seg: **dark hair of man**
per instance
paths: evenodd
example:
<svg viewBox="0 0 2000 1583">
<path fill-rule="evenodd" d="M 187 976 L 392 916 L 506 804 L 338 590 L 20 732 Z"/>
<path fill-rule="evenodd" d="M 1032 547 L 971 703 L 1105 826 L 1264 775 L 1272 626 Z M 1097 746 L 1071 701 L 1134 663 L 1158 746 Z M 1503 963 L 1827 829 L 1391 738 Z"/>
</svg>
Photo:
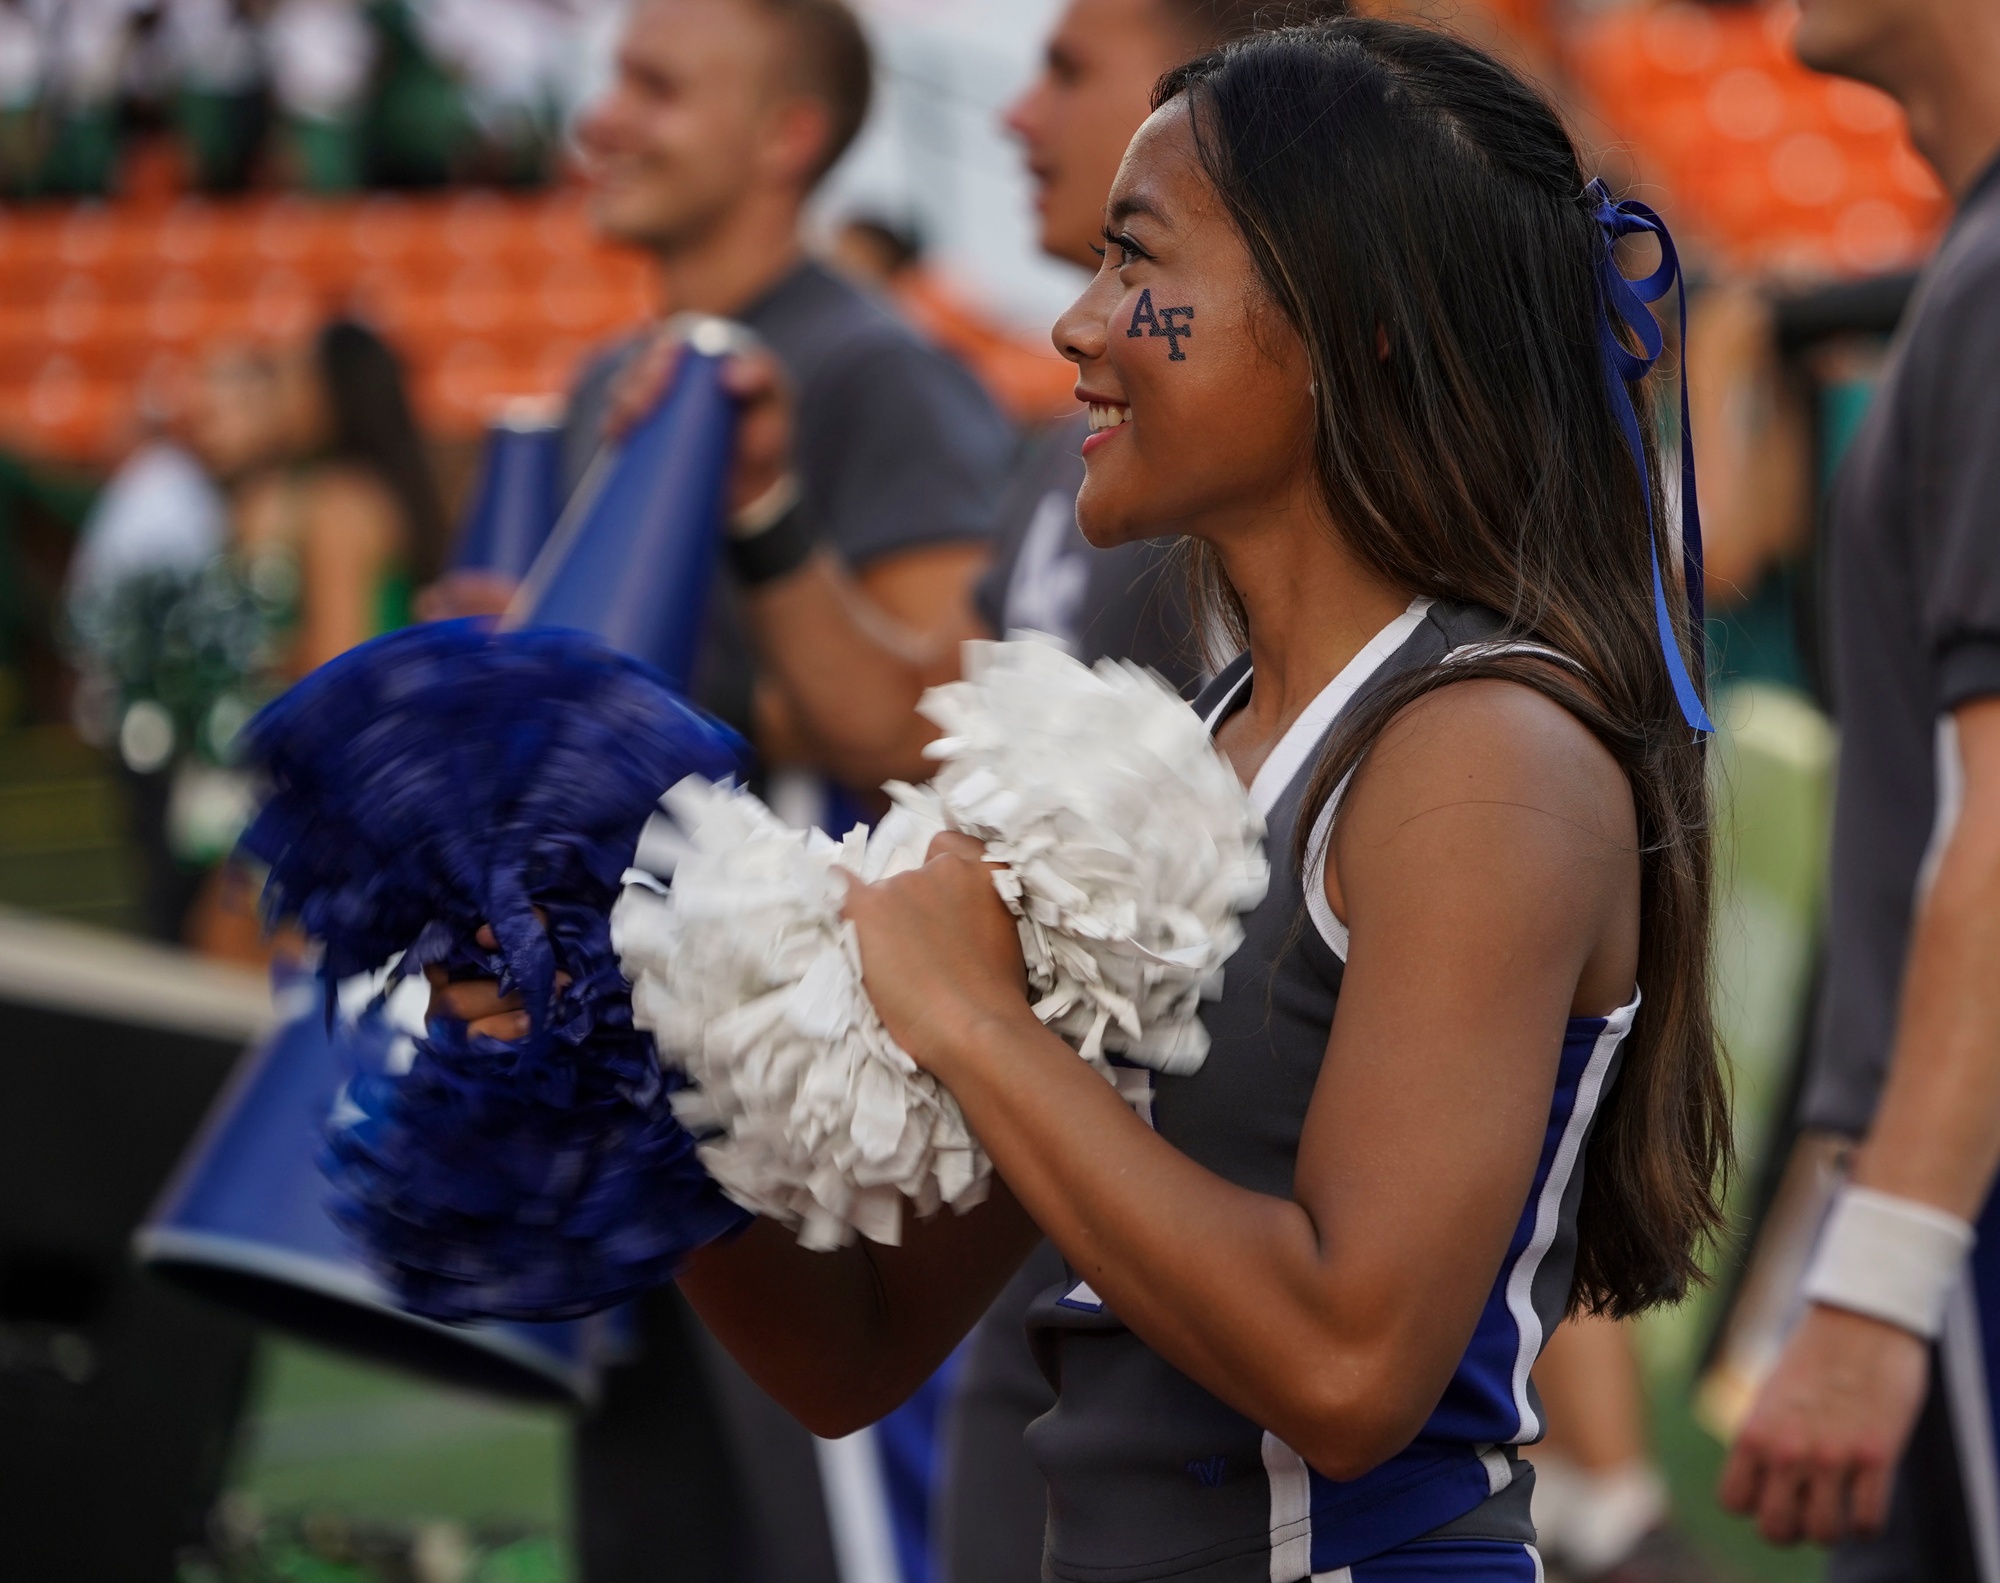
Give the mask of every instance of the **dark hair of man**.
<svg viewBox="0 0 2000 1583">
<path fill-rule="evenodd" d="M 1330 739 L 1297 822 L 1302 841 L 1327 799 L 1397 712 L 1446 682 L 1497 676 L 1537 689 L 1587 724 L 1624 767 L 1637 807 L 1642 878 L 1639 1016 L 1588 1147 L 1572 1305 L 1617 1316 L 1678 1299 L 1700 1278 L 1699 1249 L 1720 1227 L 1719 1194 L 1731 1162 L 1726 1097 L 1709 1006 L 1710 830 L 1703 752 L 1680 715 L 1656 638 L 1645 499 L 1611 404 L 1600 362 L 1597 266 L 1603 247 L 1572 141 L 1551 106 L 1497 60 L 1437 30 L 1389 20 L 1356 18 L 1251 36 L 1166 74 L 1154 103 L 1186 95 L 1200 160 L 1243 235 L 1269 294 L 1303 339 L 1316 385 L 1317 476 L 1330 519 L 1350 549 L 1396 586 L 1501 612 L 1511 631 L 1573 658 L 1584 672 L 1516 653 L 1427 669 L 1379 691 Z M 1240 646 L 1245 615 L 1212 554 L 1195 554 L 1197 608 Z M 1689 619 L 1672 545 L 1666 584 L 1683 638 Z M 1638 412 L 1658 410 L 1645 389 L 1633 389 Z M 1667 522 L 1656 482 L 1653 514 Z"/>
<path fill-rule="evenodd" d="M 775 22 L 784 35 L 788 86 L 821 103 L 828 115 L 828 135 L 809 184 L 816 184 L 846 151 L 866 119 L 872 92 L 871 56 L 865 35 L 852 10 L 840 0 L 755 0 L 765 14 Z"/>
<path fill-rule="evenodd" d="M 448 532 L 442 503 L 412 410 L 401 365 L 395 353 L 373 330 L 351 319 L 334 319 L 320 331 L 315 350 L 331 421 L 329 457 L 370 471 L 397 503 L 402 520 L 409 574 L 421 584 L 441 572 Z"/>
<path fill-rule="evenodd" d="M 1259 31 L 1345 18 L 1352 11 L 1347 0 L 1154 0 L 1186 40 L 1204 50 L 1215 49 Z"/>
</svg>

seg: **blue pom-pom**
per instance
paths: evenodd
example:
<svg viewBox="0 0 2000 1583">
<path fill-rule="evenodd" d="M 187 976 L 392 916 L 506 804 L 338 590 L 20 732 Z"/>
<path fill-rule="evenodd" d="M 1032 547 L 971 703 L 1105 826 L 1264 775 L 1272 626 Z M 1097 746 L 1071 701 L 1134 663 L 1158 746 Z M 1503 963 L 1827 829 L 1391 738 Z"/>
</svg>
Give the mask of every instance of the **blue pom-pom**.
<svg viewBox="0 0 2000 1583">
<path fill-rule="evenodd" d="M 708 1177 L 674 1114 L 650 1038 L 632 1026 L 629 995 L 609 940 L 608 912 L 658 795 L 688 773 L 723 779 L 744 767 L 742 739 L 680 700 L 653 671 L 580 633 L 543 629 L 502 632 L 470 620 L 406 629 L 362 645 L 315 671 L 252 720 L 244 740 L 271 789 L 242 846 L 269 866 L 264 905 L 322 942 L 328 984 L 402 956 L 402 973 L 437 964 L 456 976 L 486 976 L 522 993 L 533 1027 L 517 1042 L 474 1037 L 450 1019 L 432 1019 L 406 1074 L 357 1070 L 325 1156 L 337 1215 L 414 1311 L 441 1318 L 559 1319 L 595 1311 L 669 1279 L 690 1251 L 747 1223 Z M 481 949 L 474 935 L 489 923 L 500 949 Z"/>
</svg>

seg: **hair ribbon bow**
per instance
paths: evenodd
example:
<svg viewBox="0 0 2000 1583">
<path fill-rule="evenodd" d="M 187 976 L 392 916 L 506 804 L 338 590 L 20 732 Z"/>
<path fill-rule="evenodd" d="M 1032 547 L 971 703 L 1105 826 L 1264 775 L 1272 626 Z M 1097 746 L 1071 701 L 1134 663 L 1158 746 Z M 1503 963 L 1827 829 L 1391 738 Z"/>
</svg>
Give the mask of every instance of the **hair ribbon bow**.
<svg viewBox="0 0 2000 1583">
<path fill-rule="evenodd" d="M 1692 621 L 1692 643 L 1697 664 L 1705 664 L 1702 551 L 1686 375 L 1686 291 L 1675 247 L 1664 221 L 1648 206 L 1635 200 L 1616 201 L 1600 178 L 1585 190 L 1605 242 L 1598 266 L 1602 312 L 1599 325 L 1600 350 L 1611 401 L 1640 480 L 1646 504 L 1655 616 L 1659 643 L 1682 714 L 1694 731 L 1711 734 L 1714 729 L 1680 649 L 1663 587 L 1650 480 L 1638 417 L 1630 389 L 1654 367 L 1664 347 L 1663 334 L 1648 305 L 1675 289 L 1678 300 L 1681 353 L 1680 387 L 1681 529 L 1682 569 Z M 1634 281 L 1623 274 L 1616 259 L 1618 238 L 1643 233 L 1655 236 L 1662 256 L 1653 272 Z M 1633 352 L 1617 335 L 1613 316 L 1630 331 L 1643 353 Z"/>
</svg>

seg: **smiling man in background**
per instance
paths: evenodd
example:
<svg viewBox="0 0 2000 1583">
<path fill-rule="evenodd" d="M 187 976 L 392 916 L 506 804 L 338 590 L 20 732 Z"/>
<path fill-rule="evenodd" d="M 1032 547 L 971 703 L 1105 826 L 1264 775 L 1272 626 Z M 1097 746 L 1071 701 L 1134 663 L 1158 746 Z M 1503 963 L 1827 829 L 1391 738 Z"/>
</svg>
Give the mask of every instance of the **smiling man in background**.
<svg viewBox="0 0 2000 1583">
<path fill-rule="evenodd" d="M 773 351 L 795 392 L 797 508 L 787 518 L 813 536 L 858 619 L 952 649 L 965 633 L 966 589 L 987 563 L 987 529 L 1015 447 L 1013 432 L 972 378 L 869 297 L 809 259 L 800 235 L 802 205 L 860 128 L 870 99 L 870 53 L 853 15 L 839 0 L 639 0 L 628 13 L 610 86 L 579 123 L 594 222 L 601 235 L 646 251 L 657 264 L 665 309 L 721 315 L 749 325 Z M 575 1434 L 577 1526 L 585 1583 L 832 1583 L 837 1573 L 815 1444 L 714 1345 L 671 1287 L 639 1304 L 641 1355 L 607 1374 L 604 1398 Z M 747 590 L 768 575 L 771 542 L 736 535 L 712 594 L 692 696 L 753 739 L 765 775 L 819 795 L 838 766 L 816 752 L 745 637 L 742 609 Z M 564 446 L 572 486 L 602 444 L 613 389 L 650 335 L 640 335 L 595 360 L 572 393 Z"/>
</svg>

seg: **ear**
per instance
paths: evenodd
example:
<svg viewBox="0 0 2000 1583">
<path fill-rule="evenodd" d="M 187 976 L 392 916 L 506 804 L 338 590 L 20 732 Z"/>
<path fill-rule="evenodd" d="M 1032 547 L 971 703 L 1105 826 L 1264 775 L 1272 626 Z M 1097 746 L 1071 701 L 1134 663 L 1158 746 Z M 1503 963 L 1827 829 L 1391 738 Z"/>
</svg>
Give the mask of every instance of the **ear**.
<svg viewBox="0 0 2000 1583">
<path fill-rule="evenodd" d="M 794 96 L 783 101 L 773 108 L 767 133 L 765 155 L 775 175 L 803 190 L 813 185 L 833 131 L 829 109 L 817 98 Z"/>
<path fill-rule="evenodd" d="M 1386 326 L 1378 324 L 1377 333 L 1377 346 L 1378 360 L 1385 363 L 1391 359 L 1391 345 Z"/>
</svg>

